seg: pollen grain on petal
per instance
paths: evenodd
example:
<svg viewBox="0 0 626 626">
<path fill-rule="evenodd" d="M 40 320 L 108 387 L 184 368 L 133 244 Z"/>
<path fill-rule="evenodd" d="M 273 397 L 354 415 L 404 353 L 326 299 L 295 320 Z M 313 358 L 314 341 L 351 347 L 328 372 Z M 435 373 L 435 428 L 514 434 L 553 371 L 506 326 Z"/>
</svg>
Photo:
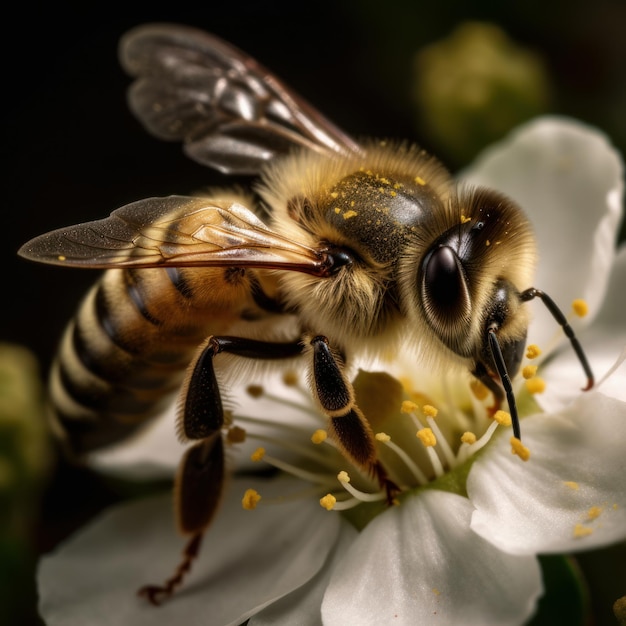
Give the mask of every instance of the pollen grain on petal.
<svg viewBox="0 0 626 626">
<path fill-rule="evenodd" d="M 530 452 L 528 448 L 522 444 L 521 440 L 514 436 L 510 437 L 511 450 L 512 454 L 516 455 L 524 461 L 528 461 L 530 457 Z"/>
<path fill-rule="evenodd" d="M 421 429 L 417 431 L 416 435 L 420 440 L 425 447 L 432 447 L 436 445 L 437 441 L 434 433 L 431 428 L 426 427 Z"/>
<path fill-rule="evenodd" d="M 580 317 L 585 317 L 588 313 L 588 306 L 587 302 L 583 299 L 575 299 L 572 303 L 572 308 L 575 314 Z"/>
<path fill-rule="evenodd" d="M 250 459 L 255 462 L 261 461 L 264 457 L 266 452 L 265 448 L 261 447 L 259 447 L 251 454 Z"/>
<path fill-rule="evenodd" d="M 232 444 L 243 443 L 246 438 L 246 430 L 238 426 L 233 426 L 228 430 L 226 438 L 228 442 Z"/>
<path fill-rule="evenodd" d="M 587 514 L 587 520 L 591 521 L 597 519 L 603 511 L 603 507 L 597 506 L 593 506 L 588 509 Z"/>
<path fill-rule="evenodd" d="M 242 499 L 242 507 L 246 510 L 254 510 L 261 499 L 260 494 L 256 490 L 252 489 L 247 489 Z"/>
<path fill-rule="evenodd" d="M 538 377 L 534 377 L 527 380 L 525 384 L 528 391 L 532 394 L 539 394 L 544 392 L 546 387 L 546 383 L 542 378 Z"/>
<path fill-rule="evenodd" d="M 262 396 L 264 392 L 264 389 L 262 385 L 254 384 L 247 386 L 246 390 L 249 395 L 254 398 L 257 398 Z"/>
<path fill-rule="evenodd" d="M 328 494 L 319 499 L 320 505 L 327 510 L 330 511 L 333 509 L 337 501 L 335 497 L 331 494 Z"/>
<path fill-rule="evenodd" d="M 526 354 L 526 358 L 531 359 L 531 360 L 536 358 L 540 356 L 542 352 L 540 348 L 535 344 L 531 344 L 527 346 Z"/>
<path fill-rule="evenodd" d="M 324 442 L 327 438 L 328 436 L 327 432 L 323 429 L 318 429 L 313 433 L 311 437 L 311 441 L 315 444 L 320 444 Z"/>
<path fill-rule="evenodd" d="M 575 538 L 580 538 L 588 536 L 593 533 L 593 529 L 580 523 L 579 523 L 574 526 L 573 534 Z"/>
<path fill-rule="evenodd" d="M 579 485 L 580 484 L 575 481 L 564 481 L 563 484 L 567 487 L 572 490 L 577 491 L 579 490 Z"/>
</svg>

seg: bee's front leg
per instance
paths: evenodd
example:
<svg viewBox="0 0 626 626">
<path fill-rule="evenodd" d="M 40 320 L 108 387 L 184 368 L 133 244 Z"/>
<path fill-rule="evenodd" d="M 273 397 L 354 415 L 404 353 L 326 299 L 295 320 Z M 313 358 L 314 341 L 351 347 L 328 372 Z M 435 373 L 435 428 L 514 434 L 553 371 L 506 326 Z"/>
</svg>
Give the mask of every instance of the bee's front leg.
<svg viewBox="0 0 626 626">
<path fill-rule="evenodd" d="M 374 435 L 368 422 L 355 402 L 354 389 L 345 374 L 341 357 L 332 350 L 326 336 L 315 336 L 310 342 L 313 349 L 313 391 L 324 413 L 328 415 L 330 424 L 329 429 L 343 454 L 351 461 L 375 477 L 386 491 L 388 502 L 392 502 L 398 490 L 397 486 L 389 479 L 378 458 Z"/>
<path fill-rule="evenodd" d="M 217 510 L 221 500 L 225 471 L 224 445 L 221 432 L 224 424 L 224 413 L 219 386 L 215 375 L 213 358 L 222 351 L 248 358 L 277 359 L 289 358 L 300 355 L 303 347 L 299 342 L 277 343 L 233 337 L 213 337 L 208 338 L 199 348 L 187 371 L 179 403 L 178 428 L 180 439 L 198 441 L 188 449 L 180 464 L 175 483 L 175 498 L 178 527 L 182 534 L 190 537 L 183 553 L 183 558 L 172 576 L 161 585 L 146 585 L 137 592 L 156 605 L 169 596 L 181 585 L 199 551 L 202 538 Z"/>
</svg>

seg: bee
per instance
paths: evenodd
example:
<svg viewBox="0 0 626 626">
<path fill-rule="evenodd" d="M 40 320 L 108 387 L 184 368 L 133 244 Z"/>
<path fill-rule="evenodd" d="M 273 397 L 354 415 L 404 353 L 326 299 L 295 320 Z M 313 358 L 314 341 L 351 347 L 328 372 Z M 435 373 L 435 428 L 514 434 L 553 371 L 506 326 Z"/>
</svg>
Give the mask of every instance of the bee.
<svg viewBox="0 0 626 626">
<path fill-rule="evenodd" d="M 65 331 L 49 380 L 55 427 L 72 453 L 79 456 L 132 435 L 161 411 L 179 389 L 177 425 L 180 439 L 191 442 L 181 462 L 175 485 L 178 526 L 188 541 L 181 564 L 163 585 L 148 585 L 139 591 L 156 605 L 182 583 L 220 501 L 225 474 L 224 409 L 214 363 L 222 353 L 232 355 L 231 362 L 303 360 L 308 364 L 312 396 L 328 419 L 330 432 L 345 457 L 378 480 L 392 499 L 395 488 L 379 462 L 372 430 L 356 402 L 346 366 L 358 355 L 382 355 L 408 344 L 424 357 L 461 365 L 492 391 L 495 409 L 507 399 L 516 437 L 520 431 L 511 378 L 519 371 L 529 322 L 528 301 L 540 297 L 567 334 L 587 376 L 587 390 L 593 386 L 593 374 L 571 327 L 549 296 L 532 286 L 536 254 L 532 226 L 520 207 L 496 190 L 458 185 L 438 159 L 409 143 L 352 139 L 252 58 L 211 34 L 178 25 L 152 24 L 131 30 L 120 41 L 121 64 L 134 79 L 129 91 L 130 108 L 151 134 L 161 139 L 181 141 L 189 158 L 228 175 L 257 175 L 251 192 L 217 190 L 206 196 L 149 198 L 118 208 L 108 218 L 56 230 L 27 242 L 18 253 L 27 259 L 55 265 L 105 269 Z"/>
</svg>

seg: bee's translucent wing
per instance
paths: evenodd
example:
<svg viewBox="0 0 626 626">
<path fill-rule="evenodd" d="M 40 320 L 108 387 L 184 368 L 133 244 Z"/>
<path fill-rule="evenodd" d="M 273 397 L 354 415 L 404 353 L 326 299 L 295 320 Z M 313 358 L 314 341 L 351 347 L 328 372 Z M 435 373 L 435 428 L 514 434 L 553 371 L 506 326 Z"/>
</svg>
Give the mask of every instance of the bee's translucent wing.
<svg viewBox="0 0 626 626">
<path fill-rule="evenodd" d="M 162 139 L 183 141 L 186 154 L 196 161 L 230 174 L 256 174 L 266 161 L 297 146 L 305 147 L 311 150 L 343 154 L 361 151 L 357 144 L 252 58 L 215 36 L 189 27 L 170 24 L 149 24 L 133 29 L 122 38 L 120 45 L 120 60 L 126 71 L 136 79 L 129 89 L 130 108 L 149 132 Z"/>
<path fill-rule="evenodd" d="M 256 267 L 297 271 L 318 275 L 327 274 L 329 260 L 324 252 L 296 243 L 272 231 L 249 210 L 238 203 L 221 203 L 205 198 L 170 196 L 163 198 L 150 198 L 135 202 L 113 211 L 108 218 L 56 230 L 29 241 L 18 251 L 21 256 L 31 260 L 57 265 L 91 268 L 158 267 Z"/>
</svg>

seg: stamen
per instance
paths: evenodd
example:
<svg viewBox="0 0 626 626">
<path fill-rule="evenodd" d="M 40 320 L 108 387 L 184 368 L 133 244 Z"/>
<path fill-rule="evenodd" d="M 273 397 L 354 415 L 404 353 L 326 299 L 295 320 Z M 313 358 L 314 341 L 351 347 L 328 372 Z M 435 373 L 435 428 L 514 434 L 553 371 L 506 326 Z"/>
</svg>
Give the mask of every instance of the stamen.
<svg viewBox="0 0 626 626">
<path fill-rule="evenodd" d="M 327 510 L 330 511 L 334 509 L 337 502 L 337 498 L 330 493 L 320 498 L 320 505 Z"/>
<path fill-rule="evenodd" d="M 588 313 L 588 305 L 586 301 L 582 299 L 575 299 L 572 303 L 572 307 L 575 314 L 580 317 L 585 317 Z"/>
<path fill-rule="evenodd" d="M 538 377 L 534 377 L 526 381 L 526 387 L 528 391 L 532 394 L 539 394 L 544 392 L 546 387 L 546 383 L 542 378 Z"/>
<path fill-rule="evenodd" d="M 488 443 L 493 435 L 499 424 L 494 420 L 488 427 L 484 434 L 473 444 L 470 445 L 469 450 L 470 454 L 474 454 Z"/>
<path fill-rule="evenodd" d="M 425 416 L 433 418 L 437 416 L 438 412 L 438 409 L 431 405 L 424 405 L 422 410 Z"/>
<path fill-rule="evenodd" d="M 457 454 L 456 461 L 459 465 L 465 461 L 469 458 L 471 451 L 471 446 L 476 443 L 477 439 L 476 435 L 471 432 L 465 432 L 460 438 L 462 442 Z"/>
<path fill-rule="evenodd" d="M 387 498 L 387 493 L 383 490 L 373 493 L 366 493 L 359 490 L 350 484 L 350 478 L 346 471 L 341 471 L 337 476 L 337 478 L 345 490 L 347 491 L 356 499 L 363 502 L 370 502 L 383 500 Z"/>
<path fill-rule="evenodd" d="M 329 481 L 329 477 L 319 472 L 313 472 L 305 470 L 297 466 L 267 454 L 263 448 L 259 448 L 251 457 L 251 460 L 256 461 L 262 460 L 274 467 L 292 475 L 300 478 L 304 480 L 318 485 L 328 483 Z M 263 454 L 259 454 L 261 450 Z"/>
<path fill-rule="evenodd" d="M 390 436 L 384 433 L 377 433 L 375 436 L 376 440 L 382 442 L 399 457 L 413 475 L 418 484 L 423 485 L 427 484 L 428 480 L 425 475 L 417 465 L 402 448 L 398 446 L 391 440 Z"/>
<path fill-rule="evenodd" d="M 530 457 L 530 452 L 528 448 L 522 444 L 520 440 L 516 437 L 512 436 L 510 439 L 511 446 L 512 448 L 511 452 L 516 455 L 520 457 L 523 461 L 527 461 Z"/>
<path fill-rule="evenodd" d="M 476 443 L 477 438 L 475 434 L 469 431 L 464 433 L 461 437 L 461 439 L 462 443 L 470 445 Z"/>
<path fill-rule="evenodd" d="M 251 454 L 250 459 L 254 462 L 258 462 L 262 460 L 263 460 L 266 451 L 263 447 L 259 447 Z"/>
<path fill-rule="evenodd" d="M 237 426 L 233 426 L 229 428 L 226 437 L 226 439 L 229 443 L 234 444 L 243 443 L 246 438 L 246 430 Z"/>
<path fill-rule="evenodd" d="M 534 365 L 526 365 L 522 370 L 522 374 L 523 378 L 527 380 L 533 378 L 538 370 L 538 366 Z"/>
<path fill-rule="evenodd" d="M 542 352 L 540 348 L 536 345 L 535 344 L 531 344 L 527 346 L 526 357 L 527 358 L 532 360 L 540 356 Z"/>
<path fill-rule="evenodd" d="M 427 453 L 436 476 L 440 477 L 445 473 L 441 461 L 433 448 L 437 443 L 436 438 L 431 428 L 422 428 L 415 434 L 417 436 L 425 447 Z"/>
<path fill-rule="evenodd" d="M 429 415 L 426 419 L 428 424 L 434 435 L 436 440 L 439 444 L 439 449 L 443 455 L 449 467 L 453 467 L 455 463 L 456 459 L 455 455 L 450 446 L 447 440 L 444 436 L 435 420 L 433 418 L 437 413 L 437 409 L 431 406 L 427 405 L 423 407 L 423 412 L 428 416 L 427 407 L 433 410 L 434 414 L 431 418 Z"/>
<path fill-rule="evenodd" d="M 489 390 L 480 380 L 475 379 L 470 382 L 470 388 L 473 394 L 477 400 L 482 401 L 486 399 L 489 394 Z"/>
<path fill-rule="evenodd" d="M 254 384 L 250 385 L 246 388 L 246 392 L 253 398 L 258 398 L 262 396 L 264 392 L 264 389 L 262 385 L 258 385 Z"/>
<path fill-rule="evenodd" d="M 418 409 L 419 408 L 417 404 L 409 400 L 404 400 L 401 406 L 401 413 L 404 414 L 408 414 L 412 413 Z"/>
<path fill-rule="evenodd" d="M 256 490 L 252 489 L 247 489 L 242 499 L 242 507 L 246 510 L 254 510 L 261 499 L 260 494 Z"/>
<path fill-rule="evenodd" d="M 507 412 L 503 410 L 499 410 L 493 415 L 493 419 L 500 425 L 505 426 L 511 426 L 512 422 L 511 415 Z"/>
</svg>

